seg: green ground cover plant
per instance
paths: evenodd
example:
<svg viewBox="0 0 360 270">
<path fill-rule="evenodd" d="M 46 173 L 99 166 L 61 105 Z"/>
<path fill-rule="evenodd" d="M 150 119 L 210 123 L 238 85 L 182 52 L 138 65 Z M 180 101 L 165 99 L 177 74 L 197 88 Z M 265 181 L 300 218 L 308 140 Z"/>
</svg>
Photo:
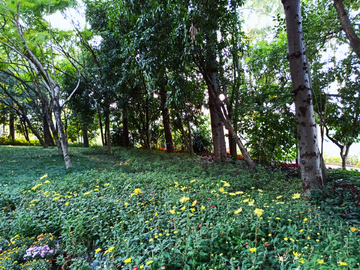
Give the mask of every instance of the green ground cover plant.
<svg viewBox="0 0 360 270">
<path fill-rule="evenodd" d="M 190 158 L 184 153 L 170 154 L 160 151 L 115 148 L 110 155 L 104 148 L 70 148 L 74 169 L 64 170 L 62 157 L 55 148 L 43 149 L 38 147 L 0 146 L 0 269 L 227 269 L 359 269 L 359 226 L 337 215 L 330 215 L 319 196 L 310 200 L 302 196 L 300 179 L 290 177 L 285 172 L 259 168 L 258 173 L 254 175 L 250 174 L 241 160 L 225 164 L 214 164 L 198 157 Z M 353 173 L 348 180 L 355 183 L 358 176 Z"/>
</svg>

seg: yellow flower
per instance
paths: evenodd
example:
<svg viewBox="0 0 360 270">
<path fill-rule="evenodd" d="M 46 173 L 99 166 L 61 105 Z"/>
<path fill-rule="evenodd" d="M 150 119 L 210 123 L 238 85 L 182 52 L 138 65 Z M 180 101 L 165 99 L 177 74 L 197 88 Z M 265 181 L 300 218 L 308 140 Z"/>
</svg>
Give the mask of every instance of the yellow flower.
<svg viewBox="0 0 360 270">
<path fill-rule="evenodd" d="M 35 199 L 30 202 L 31 203 L 33 203 L 38 201 L 39 200 Z"/>
<path fill-rule="evenodd" d="M 97 253 L 99 253 L 101 250 L 101 248 L 99 248 L 94 251 Z"/>
<path fill-rule="evenodd" d="M 350 230 L 353 232 L 358 231 L 358 229 L 354 227 L 350 227 Z"/>
<path fill-rule="evenodd" d="M 288 241 L 288 238 L 286 237 L 283 239 L 286 241 Z"/>
<path fill-rule="evenodd" d="M 238 192 L 234 192 L 236 193 L 234 194 L 241 195 L 245 192 L 240 191 L 236 191 Z"/>
<path fill-rule="evenodd" d="M 191 206 L 195 206 L 197 204 L 197 200 L 193 201 L 193 203 L 191 205 Z"/>
<path fill-rule="evenodd" d="M 181 210 L 185 210 L 186 208 L 186 206 L 185 206 L 181 208 Z"/>
<path fill-rule="evenodd" d="M 225 191 L 224 188 L 220 188 L 219 191 L 220 192 L 224 193 L 223 192 Z"/>
<path fill-rule="evenodd" d="M 48 180 L 47 180 L 43 183 L 48 184 L 51 182 Z"/>
<path fill-rule="evenodd" d="M 306 218 L 304 218 L 303 221 L 305 222 L 309 219 Z"/>
<path fill-rule="evenodd" d="M 131 260 L 133 259 L 129 258 L 123 261 L 126 263 L 131 263 L 133 261 Z"/>
<path fill-rule="evenodd" d="M 205 206 L 201 206 L 201 209 L 204 210 L 205 210 Z"/>
<path fill-rule="evenodd" d="M 56 197 L 52 200 L 55 201 L 59 199 L 59 197 Z"/>
<path fill-rule="evenodd" d="M 249 203 L 249 206 L 254 206 L 254 204 L 255 200 L 251 200 Z"/>
<path fill-rule="evenodd" d="M 255 187 L 251 187 L 251 189 L 255 189 Z"/>
<path fill-rule="evenodd" d="M 185 196 L 183 197 L 179 200 L 181 204 L 182 203 L 183 203 L 189 200 L 190 198 Z"/>
<path fill-rule="evenodd" d="M 264 210 L 262 209 L 258 209 L 257 207 L 254 211 L 255 214 L 259 217 L 263 214 Z"/>
<path fill-rule="evenodd" d="M 239 209 L 234 212 L 235 214 L 239 214 L 242 210 L 241 206 Z"/>
<path fill-rule="evenodd" d="M 301 194 L 299 193 L 295 193 L 295 195 L 294 193 L 292 198 L 295 199 L 299 199 Z"/>
<path fill-rule="evenodd" d="M 91 190 L 89 191 L 84 193 L 84 195 L 88 195 L 94 191 Z"/>
<path fill-rule="evenodd" d="M 279 199 L 283 196 L 277 196 L 276 199 Z"/>
<path fill-rule="evenodd" d="M 249 199 L 246 199 L 242 201 L 244 203 L 249 202 Z"/>
<path fill-rule="evenodd" d="M 294 260 L 300 259 L 299 258 L 301 255 L 301 253 L 298 253 L 294 251 L 293 253 L 295 257 Z"/>
<path fill-rule="evenodd" d="M 34 187 L 30 188 L 35 191 L 38 187 L 42 186 L 42 184 L 37 184 L 39 185 L 35 185 Z"/>
<path fill-rule="evenodd" d="M 195 212 L 195 208 L 191 208 L 189 209 L 193 212 Z"/>
<path fill-rule="evenodd" d="M 193 180 L 191 180 L 190 183 L 192 183 L 196 181 L 195 179 Z"/>
<path fill-rule="evenodd" d="M 278 217 L 274 218 L 277 220 L 280 220 L 280 218 Z"/>
<path fill-rule="evenodd" d="M 128 202 L 124 202 L 124 205 L 127 206 L 128 204 Z"/>
<path fill-rule="evenodd" d="M 49 175 L 47 173 L 41 177 L 40 180 L 44 179 L 45 178 Z"/>
<path fill-rule="evenodd" d="M 105 185 L 104 183 L 104 187 L 108 187 L 110 183 L 106 183 Z"/>
<path fill-rule="evenodd" d="M 301 234 L 303 231 L 303 229 L 301 229 L 300 232 Z"/>
<path fill-rule="evenodd" d="M 99 189 L 94 189 L 94 191 L 99 191 Z"/>
<path fill-rule="evenodd" d="M 134 190 L 133 193 L 133 194 L 137 195 L 141 193 L 142 192 L 141 189 L 138 188 Z"/>
<path fill-rule="evenodd" d="M 229 193 L 230 196 L 235 196 L 237 194 L 235 193 Z"/>
<path fill-rule="evenodd" d="M 174 233 L 175 234 L 179 233 L 175 230 Z"/>
<path fill-rule="evenodd" d="M 146 262 L 146 265 L 149 265 L 153 263 L 153 260 L 149 260 L 151 261 Z"/>
<path fill-rule="evenodd" d="M 302 258 L 298 261 L 302 264 L 305 264 L 305 260 Z"/>
<path fill-rule="evenodd" d="M 140 269 L 143 269 L 144 267 L 143 263 L 141 266 L 140 264 Z"/>
<path fill-rule="evenodd" d="M 310 237 L 308 235 L 307 240 L 310 240 Z"/>
<path fill-rule="evenodd" d="M 252 248 L 249 248 L 249 251 L 252 253 L 256 252 L 256 247 Z"/>
<path fill-rule="evenodd" d="M 322 259 L 318 259 L 317 261 L 319 264 L 323 264 L 324 262 L 324 260 Z"/>
<path fill-rule="evenodd" d="M 158 216 L 158 213 L 155 213 L 154 215 L 155 217 Z"/>
<path fill-rule="evenodd" d="M 45 198 L 46 197 L 50 196 L 51 192 L 47 191 L 44 193 Z"/>
<path fill-rule="evenodd" d="M 337 263 L 341 266 L 347 266 L 347 263 L 346 262 L 342 262 L 341 260 Z"/>
<path fill-rule="evenodd" d="M 170 210 L 168 211 L 172 214 L 175 214 L 175 210 Z"/>
<path fill-rule="evenodd" d="M 104 255 L 104 257 L 106 253 L 111 252 L 113 251 L 115 247 L 113 247 L 115 246 L 111 247 L 105 251 Z"/>
<path fill-rule="evenodd" d="M 67 202 L 66 201 L 65 206 L 68 206 L 69 204 L 69 202 Z"/>
</svg>

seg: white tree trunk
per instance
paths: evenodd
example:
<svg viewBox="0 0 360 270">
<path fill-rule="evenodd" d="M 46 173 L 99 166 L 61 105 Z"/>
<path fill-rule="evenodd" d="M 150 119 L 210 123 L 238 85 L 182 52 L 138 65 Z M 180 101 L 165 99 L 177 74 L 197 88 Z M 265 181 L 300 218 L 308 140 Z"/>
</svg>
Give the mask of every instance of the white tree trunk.
<svg viewBox="0 0 360 270">
<path fill-rule="evenodd" d="M 293 91 L 295 100 L 297 133 L 299 142 L 301 173 L 303 191 L 306 196 L 310 195 L 310 191 L 314 189 L 322 189 L 324 184 L 321 168 L 320 154 L 317 141 L 317 132 L 314 113 L 310 80 L 310 72 L 307 61 L 305 43 L 302 28 L 302 22 L 300 4 L 300 0 L 282 0 L 286 17 L 287 36 L 288 42 L 290 67 Z"/>
<path fill-rule="evenodd" d="M 71 164 L 70 156 L 68 150 L 68 145 L 66 136 L 64 131 L 63 124 L 61 118 L 61 108 L 59 102 L 59 90 L 60 90 L 58 85 L 57 84 L 54 88 L 53 104 L 53 108 L 55 119 L 58 129 L 58 134 L 60 139 L 62 150 L 63 155 L 65 163 L 66 169 L 68 169 L 72 167 L 72 162 Z"/>
</svg>

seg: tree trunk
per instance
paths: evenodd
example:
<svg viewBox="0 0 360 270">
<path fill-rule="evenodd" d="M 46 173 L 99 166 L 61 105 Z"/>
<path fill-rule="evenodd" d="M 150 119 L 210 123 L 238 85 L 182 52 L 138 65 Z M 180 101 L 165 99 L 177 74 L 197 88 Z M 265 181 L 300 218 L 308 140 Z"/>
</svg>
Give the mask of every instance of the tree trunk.
<svg viewBox="0 0 360 270">
<path fill-rule="evenodd" d="M 82 127 L 82 131 L 83 141 L 84 147 L 88 148 L 89 146 L 89 142 L 88 131 L 87 126 L 83 124 Z"/>
<path fill-rule="evenodd" d="M 128 119 L 128 111 L 126 105 L 123 110 L 123 147 L 127 147 L 126 148 L 130 146 L 129 137 Z"/>
<path fill-rule="evenodd" d="M 149 111 L 149 97 L 146 97 L 145 114 L 145 124 L 146 140 L 146 144 L 148 149 L 152 148 L 151 147 L 151 141 L 150 128 Z"/>
<path fill-rule="evenodd" d="M 10 114 L 9 127 L 9 138 L 13 140 L 15 140 L 15 115 L 12 110 L 10 110 Z"/>
<path fill-rule="evenodd" d="M 29 137 L 28 130 L 25 119 L 22 117 L 20 122 L 21 122 L 22 127 L 23 129 L 23 133 L 26 140 L 28 142 L 30 141 Z"/>
<path fill-rule="evenodd" d="M 342 169 L 346 170 L 346 163 L 350 147 L 352 144 L 352 142 L 347 144 L 342 148 L 341 149 L 340 153 L 342 160 Z M 345 147 L 345 152 L 344 150 Z"/>
<path fill-rule="evenodd" d="M 237 160 L 237 151 L 236 142 L 231 135 L 230 131 L 228 131 L 228 136 L 230 155 L 233 159 Z M 236 133 L 235 127 L 234 130 Z"/>
<path fill-rule="evenodd" d="M 32 125 L 30 121 L 26 115 L 23 115 L 24 120 L 28 125 L 28 126 L 32 132 L 38 139 L 40 143 L 44 148 L 48 148 L 48 146 L 44 140 L 43 140 L 41 136 L 37 131 Z"/>
<path fill-rule="evenodd" d="M 189 154 L 190 154 L 190 149 L 188 141 L 188 136 L 185 131 L 183 123 L 181 117 L 180 113 L 176 113 L 178 114 L 176 115 L 179 128 L 183 138 L 183 142 Z"/>
<path fill-rule="evenodd" d="M 324 185 L 321 168 L 320 154 L 317 141 L 317 133 L 312 100 L 312 93 L 310 87 L 310 77 L 306 54 L 306 50 L 302 28 L 302 24 L 300 4 L 300 0 L 282 0 L 284 7 L 286 18 L 287 37 L 288 41 L 290 66 L 292 80 L 293 92 L 295 97 L 296 117 L 297 132 L 298 136 L 300 154 L 301 174 L 303 191 L 306 196 L 310 195 L 311 190 L 316 189 L 322 189 Z"/>
<path fill-rule="evenodd" d="M 168 153 L 173 153 L 174 151 L 174 147 L 172 135 L 170 119 L 169 112 L 169 110 L 166 105 L 167 97 L 167 93 L 165 87 L 164 87 L 160 90 L 161 102 L 161 108 L 163 121 L 165 136 L 166 144 L 166 148 Z"/>
<path fill-rule="evenodd" d="M 111 151 L 111 142 L 110 125 L 110 112 L 108 107 L 105 111 L 105 122 L 106 144 L 108 148 L 109 151 Z"/>
<path fill-rule="evenodd" d="M 61 143 L 60 139 L 59 138 L 58 130 L 54 124 L 52 119 L 51 112 L 48 112 L 47 110 L 46 115 L 48 124 L 50 124 L 50 128 L 53 134 L 55 142 L 56 145 L 60 154 L 63 154 Z"/>
<path fill-rule="evenodd" d="M 187 124 L 187 125 L 189 136 L 189 142 L 188 151 L 190 156 L 192 157 L 194 155 L 193 142 L 191 129 L 190 122 L 188 119 Z"/>
<path fill-rule="evenodd" d="M 45 113 L 43 116 L 43 127 L 44 137 L 45 141 L 48 146 L 53 146 L 55 145 L 52 137 L 51 134 L 48 121 L 47 122 L 47 117 Z"/>
<path fill-rule="evenodd" d="M 209 104 L 211 123 L 212 136 L 214 148 L 214 157 L 215 161 L 226 161 L 227 159 L 225 139 L 224 133 L 223 122 L 217 111 L 216 95 L 218 94 L 217 71 L 213 68 L 207 70 L 209 80 L 206 80 L 208 84 L 209 98 Z M 215 96 L 209 93 L 213 90 L 215 92 Z"/>
<path fill-rule="evenodd" d="M 357 36 L 353 27 L 343 4 L 342 0 L 334 0 L 334 6 L 337 12 L 342 26 L 342 30 L 345 32 L 346 36 L 349 41 L 350 45 L 353 49 L 359 58 L 360 58 L 360 38 Z"/>
<path fill-rule="evenodd" d="M 103 147 L 105 145 L 105 141 L 104 137 L 103 128 L 102 121 L 101 112 L 100 105 L 98 109 L 98 114 L 99 120 L 100 130 L 102 143 Z"/>
<path fill-rule="evenodd" d="M 70 157 L 68 150 L 68 147 L 67 138 L 65 134 L 63 124 L 61 118 L 61 108 L 59 102 L 59 94 L 58 94 L 60 90 L 58 85 L 57 84 L 54 88 L 54 92 L 55 92 L 53 100 L 53 109 L 56 122 L 58 128 L 58 132 L 60 139 L 62 150 L 63 155 L 66 169 L 72 168 L 72 165 Z"/>
</svg>

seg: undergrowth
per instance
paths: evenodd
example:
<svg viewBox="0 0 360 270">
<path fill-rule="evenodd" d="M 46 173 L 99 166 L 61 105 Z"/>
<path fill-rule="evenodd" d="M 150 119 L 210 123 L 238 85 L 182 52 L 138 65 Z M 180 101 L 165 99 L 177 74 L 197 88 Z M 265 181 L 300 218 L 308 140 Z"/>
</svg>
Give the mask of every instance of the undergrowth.
<svg viewBox="0 0 360 270">
<path fill-rule="evenodd" d="M 55 149 L 42 149 L 38 147 L 18 147 L 0 146 L 0 237 L 0 269 L 206 269 L 359 269 L 359 246 L 358 225 L 336 215 L 330 215 L 319 196 L 316 203 L 301 196 L 301 184 L 299 178 L 292 177 L 281 171 L 276 172 L 260 167 L 254 176 L 248 172 L 243 161 L 224 164 L 215 164 L 188 157 L 185 153 L 169 154 L 159 151 L 115 148 L 111 154 L 104 148 L 69 148 L 74 168 L 65 171 L 62 158 Z"/>
</svg>

